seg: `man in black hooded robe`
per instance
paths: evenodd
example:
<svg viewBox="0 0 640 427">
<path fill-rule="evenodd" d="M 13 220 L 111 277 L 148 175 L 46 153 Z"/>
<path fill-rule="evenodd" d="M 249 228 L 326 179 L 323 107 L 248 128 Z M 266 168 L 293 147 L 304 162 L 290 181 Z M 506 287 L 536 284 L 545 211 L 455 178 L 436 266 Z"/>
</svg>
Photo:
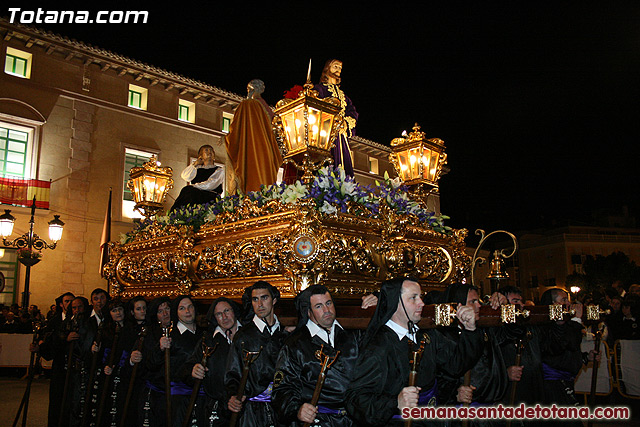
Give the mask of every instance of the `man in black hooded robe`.
<svg viewBox="0 0 640 427">
<path fill-rule="evenodd" d="M 438 375 L 438 400 L 439 404 L 456 405 L 467 403 L 473 406 L 491 406 L 501 403 L 507 390 L 508 384 L 507 368 L 504 362 L 497 337 L 500 327 L 479 329 L 482 335 L 482 353 L 480 357 L 470 370 L 470 386 L 464 386 L 464 378 L 459 374 L 447 371 L 440 371 Z M 441 302 L 463 304 L 474 311 L 476 320 L 479 319 L 480 302 L 476 287 L 466 284 L 455 283 L 448 286 Z M 464 333 L 458 325 L 440 329 L 442 333 L 452 346 L 457 344 L 462 338 Z M 504 425 L 502 420 L 472 420 L 469 425 L 483 426 Z M 459 425 L 460 421 L 453 420 L 452 425 Z"/>
<path fill-rule="evenodd" d="M 296 299 L 296 306 L 299 317 L 298 327 L 287 340 L 280 353 L 276 367 L 273 392 L 273 404 L 278 413 L 280 421 L 291 425 L 300 426 L 305 422 L 330 427 L 339 427 L 354 426 L 353 420 L 348 416 L 344 407 L 344 394 L 353 375 L 353 370 L 359 354 L 359 343 L 362 333 L 358 330 L 345 330 L 336 319 L 336 311 L 331 295 L 324 285 L 312 285 L 299 294 Z M 337 357 L 326 372 L 325 380 L 316 407 L 310 404 L 321 369 L 321 361 L 315 354 L 320 350 L 331 359 Z"/>
<path fill-rule="evenodd" d="M 241 316 L 241 308 L 238 303 L 225 297 L 220 297 L 213 301 L 206 316 L 211 332 L 207 334 L 196 344 L 194 352 L 184 366 L 183 371 L 183 379 L 188 385 L 193 386 L 195 379 L 201 379 L 205 395 L 203 399 L 198 399 L 196 409 L 200 406 L 200 411 L 191 415 L 192 421 L 195 417 L 197 426 L 220 427 L 229 425 L 229 412 L 226 406 L 227 401 L 224 386 L 225 367 L 233 338 L 241 326 L 239 320 Z M 213 351 L 206 361 L 206 367 L 201 364 L 205 348 L 209 351 Z"/>
<path fill-rule="evenodd" d="M 346 392 L 346 410 L 360 425 L 373 426 L 402 426 L 401 409 L 435 404 L 437 372 L 445 370 L 455 375 L 461 375 L 475 364 L 481 352 L 481 334 L 475 330 L 475 315 L 471 308 L 463 306 L 458 308 L 456 316 L 465 328 L 456 347 L 452 349 L 437 330 L 418 331 L 416 325 L 421 319 L 421 314 L 424 303 L 421 298 L 421 287 L 415 280 L 399 278 L 386 281 L 382 284 L 377 307 L 365 333 L 362 350 L 357 361 L 353 379 Z M 415 386 L 408 386 L 410 370 L 409 351 L 417 349 L 422 341 L 426 345 L 417 372 Z M 436 424 L 435 420 L 414 420 L 413 426 Z"/>
<path fill-rule="evenodd" d="M 229 353 L 225 378 L 225 387 L 228 398 L 227 408 L 232 412 L 239 413 L 237 427 L 275 427 L 280 425 L 277 420 L 275 412 L 271 404 L 271 394 L 276 362 L 279 352 L 287 335 L 274 312 L 274 307 L 281 295 L 277 288 L 265 281 L 259 281 L 246 288 L 242 298 L 244 311 L 248 320 L 238 332 L 233 340 Z M 247 352 L 253 353 L 248 375 L 248 379 L 244 390 L 239 390 L 241 380 Z M 241 399 L 236 398 L 238 394 L 242 395 Z"/>
<path fill-rule="evenodd" d="M 506 366 L 511 367 L 515 365 L 518 349 L 521 348 L 520 374 L 518 379 L 510 378 L 512 382 L 503 402 L 510 405 L 511 387 L 516 387 L 513 405 L 524 403 L 531 405 L 542 404 L 544 400 L 544 387 L 542 373 L 542 365 L 540 344 L 542 338 L 541 327 L 537 325 L 531 325 L 514 323 L 503 325 L 498 332 L 500 336 L 500 347 Z M 506 286 L 497 291 L 505 296 L 510 304 L 516 305 L 519 310 L 524 308 L 520 289 L 512 286 Z"/>
<path fill-rule="evenodd" d="M 545 325 L 541 352 L 546 404 L 555 404 L 559 406 L 576 406 L 580 404 L 575 395 L 574 384 L 575 378 L 582 366 L 595 357 L 593 349 L 588 353 L 581 351 L 582 334 L 583 330 L 582 319 L 582 304 L 570 304 L 568 295 L 563 289 L 553 288 L 544 292 L 540 300 L 540 305 L 562 305 L 569 309 L 575 310 L 575 316 L 569 320 L 562 320 L 551 322 Z M 556 421 L 549 421 L 547 425 L 581 426 L 582 422 L 578 420 L 560 420 Z"/>
</svg>

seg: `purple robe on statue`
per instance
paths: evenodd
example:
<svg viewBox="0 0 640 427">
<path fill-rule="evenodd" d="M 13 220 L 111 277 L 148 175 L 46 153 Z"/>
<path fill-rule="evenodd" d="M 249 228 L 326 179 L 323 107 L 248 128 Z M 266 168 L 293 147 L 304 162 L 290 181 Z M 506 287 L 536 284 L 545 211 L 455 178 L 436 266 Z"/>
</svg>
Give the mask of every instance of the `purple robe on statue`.
<svg viewBox="0 0 640 427">
<path fill-rule="evenodd" d="M 314 88 L 318 93 L 319 98 L 335 97 L 339 99 L 345 122 L 344 130 L 340 132 L 339 137 L 335 142 L 332 150 L 332 154 L 334 162 L 334 166 L 343 166 L 347 176 L 354 176 L 353 163 L 349 149 L 348 138 L 355 135 L 355 128 L 358 117 L 358 114 L 353 104 L 340 88 L 337 84 L 321 83 L 314 86 Z"/>
</svg>

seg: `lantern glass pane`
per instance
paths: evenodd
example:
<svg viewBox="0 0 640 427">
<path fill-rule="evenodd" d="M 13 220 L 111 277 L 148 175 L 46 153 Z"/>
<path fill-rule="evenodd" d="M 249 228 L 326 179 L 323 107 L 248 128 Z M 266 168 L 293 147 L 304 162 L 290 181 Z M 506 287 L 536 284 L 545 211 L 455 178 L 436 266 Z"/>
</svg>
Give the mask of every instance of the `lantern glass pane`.
<svg viewBox="0 0 640 427">
<path fill-rule="evenodd" d="M 324 113 L 321 115 L 320 130 L 320 136 L 319 134 L 320 140 L 319 144 L 324 150 L 329 150 L 329 145 L 332 126 L 334 116 L 328 113 Z"/>
<path fill-rule="evenodd" d="M 57 224 L 50 224 L 49 227 L 49 236 L 51 241 L 55 242 L 59 241 L 62 237 L 63 227 Z"/>
<path fill-rule="evenodd" d="M 297 149 L 297 134 L 295 124 L 295 111 L 288 111 L 282 118 L 286 137 L 287 151 L 291 151 Z"/>
<path fill-rule="evenodd" d="M 296 141 L 299 148 L 306 144 L 305 139 L 305 125 L 304 110 L 304 106 L 300 106 L 295 112 L 295 123 L 297 135 L 297 139 Z"/>
<path fill-rule="evenodd" d="M 319 127 L 320 114 L 321 114 L 319 110 L 309 107 L 308 110 L 309 137 L 309 145 L 316 147 L 318 147 Z"/>
<path fill-rule="evenodd" d="M 420 178 L 421 167 L 420 162 L 421 156 L 419 148 L 412 148 L 409 153 L 409 167 L 410 179 Z"/>
<path fill-rule="evenodd" d="M 429 178 L 430 180 L 435 182 L 436 181 L 437 171 L 439 160 L 439 153 L 433 150 L 429 167 Z"/>
<path fill-rule="evenodd" d="M 14 225 L 14 222 L 10 220 L 6 219 L 7 220 L 4 219 L 0 220 L 0 235 L 5 238 L 10 236 L 12 233 Z"/>
</svg>

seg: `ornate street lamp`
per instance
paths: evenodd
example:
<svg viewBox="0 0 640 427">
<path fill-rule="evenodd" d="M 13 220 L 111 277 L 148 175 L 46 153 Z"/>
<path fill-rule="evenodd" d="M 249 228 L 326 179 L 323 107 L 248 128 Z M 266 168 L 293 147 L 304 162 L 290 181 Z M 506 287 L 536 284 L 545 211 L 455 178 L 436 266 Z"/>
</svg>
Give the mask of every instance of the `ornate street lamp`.
<svg viewBox="0 0 640 427">
<path fill-rule="evenodd" d="M 36 198 L 34 197 L 31 209 L 31 216 L 30 220 L 29 231 L 11 242 L 6 239 L 12 235 L 15 219 L 10 210 L 5 210 L 4 214 L 0 215 L 0 232 L 5 246 L 18 248 L 18 258 L 19 262 L 26 266 L 25 279 L 25 286 L 23 296 L 22 305 L 23 309 L 28 309 L 29 305 L 29 299 L 30 271 L 31 267 L 39 262 L 42 256 L 41 251 L 45 249 L 55 249 L 57 245 L 57 241 L 61 240 L 64 224 L 57 215 L 54 215 L 54 219 L 49 222 L 49 238 L 53 243 L 49 244 L 38 236 L 34 231 L 34 219 L 36 204 Z"/>
<path fill-rule="evenodd" d="M 438 189 L 438 181 L 447 157 L 443 140 L 436 138 L 427 139 L 425 133 L 420 130 L 420 126 L 416 122 L 411 133 L 403 132 L 403 137 L 392 139 L 391 146 L 393 151 L 388 157 L 394 166 L 399 177 L 409 188 L 412 195 L 426 206 L 426 199 L 432 192 Z"/>
<path fill-rule="evenodd" d="M 134 209 L 139 211 L 145 218 L 150 218 L 156 215 L 162 209 L 168 191 L 173 188 L 172 169 L 169 167 L 161 167 L 154 155 L 150 160 L 139 167 L 133 167 L 130 171 L 130 178 L 127 183 L 127 187 L 131 192 L 136 203 Z"/>
<path fill-rule="evenodd" d="M 313 85 L 307 75 L 307 80 L 297 99 L 283 99 L 276 104 L 273 126 L 276 138 L 281 148 L 284 152 L 284 163 L 291 163 L 299 170 L 303 172 L 302 180 L 306 185 L 313 181 L 313 173 L 322 167 L 331 160 L 331 150 L 343 120 L 343 115 L 341 111 L 340 102 L 337 98 L 318 98 L 318 92 L 313 89 Z"/>
<path fill-rule="evenodd" d="M 512 233 L 502 230 L 497 230 L 485 235 L 485 230 L 479 229 L 474 233 L 482 238 L 481 239 L 472 257 L 471 270 L 471 277 L 472 285 L 476 287 L 475 280 L 475 268 L 479 265 L 481 265 L 487 261 L 484 257 L 479 256 L 480 249 L 489 237 L 493 235 L 502 233 L 505 234 L 511 238 L 513 242 L 513 249 L 510 254 L 505 254 L 503 250 L 495 250 L 490 265 L 490 271 L 486 278 L 489 279 L 492 286 L 491 292 L 496 291 L 499 286 L 500 281 L 508 279 L 509 277 L 505 270 L 504 260 L 513 256 L 516 252 L 518 248 L 517 238 Z"/>
</svg>

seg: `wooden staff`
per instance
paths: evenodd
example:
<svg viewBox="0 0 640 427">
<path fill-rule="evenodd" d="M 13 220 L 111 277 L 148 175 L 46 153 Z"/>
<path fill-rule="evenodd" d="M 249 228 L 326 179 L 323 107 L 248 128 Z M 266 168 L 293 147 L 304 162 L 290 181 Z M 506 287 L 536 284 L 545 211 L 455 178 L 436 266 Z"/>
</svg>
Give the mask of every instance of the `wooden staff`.
<svg viewBox="0 0 640 427">
<path fill-rule="evenodd" d="M 135 363 L 132 369 L 131 376 L 130 374 L 129 384 L 123 409 L 120 425 L 125 427 L 125 422 L 127 414 L 131 396 L 133 391 L 137 370 L 139 363 Z M 136 347 L 136 351 L 141 351 L 144 339 L 146 335 L 146 327 L 142 325 L 139 335 L 138 343 Z"/>
<path fill-rule="evenodd" d="M 470 370 L 465 373 L 463 385 L 468 387 L 469 385 L 470 387 L 470 382 L 471 370 Z M 462 420 L 462 426 L 464 427 L 468 426 L 468 418 L 467 420 L 466 418 Z M 466 402 L 462 405 L 466 408 L 470 407 L 469 406 L 469 403 Z"/>
<path fill-rule="evenodd" d="M 520 366 L 521 364 L 522 353 L 524 349 L 525 345 L 525 339 L 518 339 L 515 344 L 516 346 L 516 353 L 515 362 L 514 366 Z M 513 407 L 516 397 L 517 386 L 518 382 L 516 381 L 511 381 L 511 386 L 509 404 L 510 407 Z M 531 336 L 531 332 L 527 330 L 526 336 L 528 341 Z M 511 423 L 510 418 L 506 423 L 506 427 L 510 427 Z"/>
<path fill-rule="evenodd" d="M 166 410 L 167 425 L 170 426 L 172 425 L 171 420 L 172 416 L 171 403 L 171 386 L 170 363 L 170 348 L 166 348 L 164 351 L 165 363 L 165 388 Z M 169 327 L 163 328 L 164 337 L 169 338 L 171 333 L 173 329 L 173 322 L 171 322 Z"/>
<path fill-rule="evenodd" d="M 321 363 L 321 367 L 317 382 L 312 397 L 310 404 L 315 407 L 317 406 L 322 388 L 326 377 L 326 371 L 334 364 L 340 353 L 340 351 L 336 352 L 335 356 L 331 357 L 323 352 L 323 344 L 320 350 L 315 351 L 315 356 Z M 310 427 L 311 423 L 305 422 L 302 427 Z"/>
<path fill-rule="evenodd" d="M 603 329 L 598 328 L 595 334 L 594 347 L 595 352 L 593 361 L 591 381 L 589 400 L 589 405 L 593 408 L 595 404 L 596 391 L 597 385 L 597 376 L 599 365 L 599 363 L 596 359 L 597 354 L 599 354 L 601 342 L 603 331 Z M 592 427 L 592 420 L 588 420 L 588 427 Z"/>
<path fill-rule="evenodd" d="M 195 405 L 199 391 L 202 380 L 200 379 L 195 379 L 194 385 L 184 421 L 183 423 L 183 427 L 188 427 L 193 409 Z M 214 347 L 210 347 L 206 346 L 205 341 L 203 335 L 202 344 L 202 348 L 203 356 L 200 363 L 204 367 L 206 368 L 207 360 L 215 351 L 219 343 L 215 343 Z"/>
<path fill-rule="evenodd" d="M 104 322 L 101 322 L 97 329 L 96 338 L 95 342 L 98 347 L 98 351 L 92 352 L 90 369 L 89 370 L 89 376 L 87 384 L 87 389 L 83 406 L 83 413 L 82 425 L 85 426 L 87 425 L 90 418 L 88 413 L 93 390 L 94 386 L 95 376 L 96 372 L 99 352 L 104 324 Z"/>
<path fill-rule="evenodd" d="M 106 400 L 109 390 L 111 382 L 114 372 L 112 372 L 111 375 L 104 375 L 104 379 L 97 417 L 96 421 L 96 425 L 99 426 L 101 425 L 102 417 L 106 404 Z M 109 366 L 113 368 L 115 359 L 116 347 L 118 342 L 120 330 L 120 326 L 117 322 L 115 325 L 115 332 L 113 341 L 108 360 L 105 366 Z"/>
<path fill-rule="evenodd" d="M 26 425 L 31 386 L 33 381 L 35 366 L 37 366 L 36 361 L 39 360 L 39 353 L 36 360 L 37 352 L 31 352 L 29 365 L 27 386 L 20 405 L 12 426 L 12 427 L 16 426 L 21 414 L 22 414 L 22 426 L 25 427 Z M 37 345 L 39 339 L 41 324 L 37 321 L 34 326 L 33 341 L 32 340 L 33 345 Z"/>
<path fill-rule="evenodd" d="M 58 425 L 63 425 L 64 415 L 64 409 L 66 404 L 69 385 L 70 377 L 74 346 L 74 340 L 69 342 L 69 346 L 67 358 L 67 370 L 65 376 L 65 380 L 61 405 L 59 415 Z M 73 332 L 77 332 L 79 328 L 77 317 L 77 315 L 74 315 L 71 320 L 71 328 L 69 333 Z"/>
<path fill-rule="evenodd" d="M 418 350 L 409 352 L 410 371 L 409 374 L 408 386 L 415 386 L 415 383 L 419 367 L 422 357 L 427 339 L 427 335 L 423 333 L 423 338 L 418 349 Z M 404 421 L 404 426 L 408 427 L 412 425 L 412 419 L 409 418 Z"/>
<path fill-rule="evenodd" d="M 250 352 L 243 349 L 244 354 L 242 375 L 239 387 L 237 392 L 236 397 L 241 402 L 244 395 L 244 391 L 248 378 L 250 367 L 253 362 L 258 358 L 262 350 L 262 346 L 257 352 Z M 240 411 L 232 413 L 229 425 L 231 427 L 235 427 Z"/>
</svg>

